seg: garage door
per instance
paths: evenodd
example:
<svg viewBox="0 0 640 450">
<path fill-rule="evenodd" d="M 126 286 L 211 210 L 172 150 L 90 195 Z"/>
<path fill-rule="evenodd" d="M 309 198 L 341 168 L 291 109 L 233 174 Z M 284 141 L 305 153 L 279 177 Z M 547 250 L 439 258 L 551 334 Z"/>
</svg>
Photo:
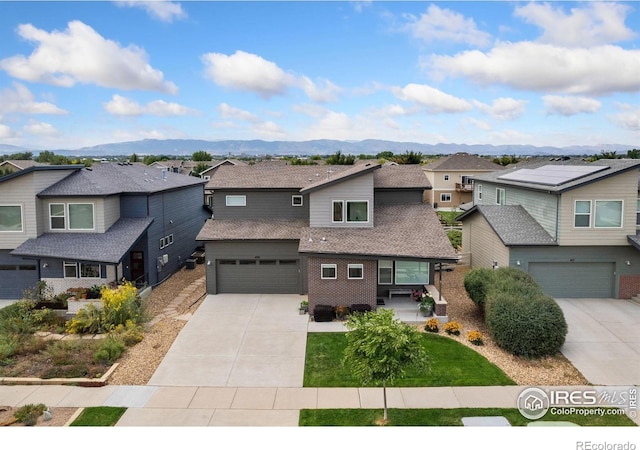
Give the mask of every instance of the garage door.
<svg viewBox="0 0 640 450">
<path fill-rule="evenodd" d="M 588 262 L 560 263 L 540 262 L 536 263 L 529 263 L 529 272 L 549 296 L 560 298 L 608 298 L 614 296 L 614 263 Z"/>
<path fill-rule="evenodd" d="M 217 260 L 217 271 L 218 293 L 298 293 L 299 289 L 298 260 L 287 260 L 266 259 L 262 260 Z"/>
<path fill-rule="evenodd" d="M 38 281 L 38 276 L 36 266 L 28 264 L 12 265 L 2 264 L 0 267 L 0 299 L 21 299 L 23 296 L 23 291 L 27 289 L 31 289 L 35 287 Z"/>
</svg>

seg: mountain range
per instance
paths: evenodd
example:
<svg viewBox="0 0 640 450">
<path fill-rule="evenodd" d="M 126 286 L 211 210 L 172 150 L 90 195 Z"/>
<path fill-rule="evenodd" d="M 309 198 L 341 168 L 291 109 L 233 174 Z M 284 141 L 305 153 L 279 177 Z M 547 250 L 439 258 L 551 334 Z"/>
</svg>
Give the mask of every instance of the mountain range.
<svg viewBox="0 0 640 450">
<path fill-rule="evenodd" d="M 530 156 L 553 155 L 590 155 L 599 153 L 604 150 L 624 154 L 635 146 L 620 144 L 613 144 L 586 146 L 555 147 L 551 146 L 468 144 L 441 143 L 437 144 L 426 144 L 411 142 L 400 142 L 381 140 L 346 141 L 334 140 L 287 141 L 241 140 L 212 141 L 188 139 L 146 139 L 137 141 L 104 144 L 76 149 L 49 149 L 56 154 L 67 156 L 102 157 L 111 156 L 148 155 L 187 156 L 197 151 L 206 151 L 215 156 L 226 156 L 293 155 L 297 156 L 328 155 L 340 151 L 344 154 L 358 155 L 363 154 L 373 155 L 387 150 L 399 155 L 408 151 L 418 152 L 424 155 L 443 155 L 461 152 L 491 156 L 507 155 Z M 40 150 L 4 144 L 0 144 L 0 154 L 9 154 L 31 151 L 35 156 Z"/>
</svg>

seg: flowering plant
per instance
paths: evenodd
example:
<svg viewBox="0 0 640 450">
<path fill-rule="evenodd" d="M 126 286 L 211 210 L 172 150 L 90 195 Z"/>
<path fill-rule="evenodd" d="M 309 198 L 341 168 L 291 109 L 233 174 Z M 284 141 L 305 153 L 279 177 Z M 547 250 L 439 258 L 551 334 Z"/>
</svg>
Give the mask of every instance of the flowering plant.
<svg viewBox="0 0 640 450">
<path fill-rule="evenodd" d="M 424 329 L 429 332 L 437 333 L 439 330 L 439 320 L 436 318 L 432 318 L 428 320 L 427 319 Z"/>
<path fill-rule="evenodd" d="M 483 337 L 482 335 L 479 331 L 475 330 L 474 331 L 470 331 L 467 336 L 467 337 L 469 341 L 470 342 L 475 345 L 483 345 Z"/>
<path fill-rule="evenodd" d="M 444 328 L 444 331 L 451 335 L 459 335 L 462 328 L 459 322 L 455 321 L 450 321 L 445 324 L 443 328 Z"/>
</svg>

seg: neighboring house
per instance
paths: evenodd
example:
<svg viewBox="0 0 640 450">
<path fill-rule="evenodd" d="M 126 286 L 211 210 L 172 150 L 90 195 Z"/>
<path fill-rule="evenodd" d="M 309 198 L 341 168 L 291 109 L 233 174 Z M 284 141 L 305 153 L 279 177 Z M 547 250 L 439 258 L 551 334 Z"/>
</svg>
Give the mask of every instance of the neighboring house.
<svg viewBox="0 0 640 450">
<path fill-rule="evenodd" d="M 292 293 L 307 294 L 311 311 L 316 304 L 342 305 L 367 304 L 375 308 L 379 297 L 387 297 L 391 288 L 409 289 L 431 284 L 434 278 L 434 263 L 456 261 L 456 255 L 433 209 L 423 202 L 423 191 L 431 188 L 420 166 L 383 166 L 371 163 L 352 166 L 221 166 L 208 184 L 213 191 L 214 218 L 207 221 L 196 239 L 205 242 L 207 293 Z"/>
<path fill-rule="evenodd" d="M 33 166 L 37 166 L 46 165 L 45 163 L 41 163 L 33 160 L 6 160 L 1 162 L 0 163 L 0 176 L 4 175 L 28 168 Z"/>
<path fill-rule="evenodd" d="M 143 164 L 102 163 L 89 168 L 79 165 L 55 166 L 34 166 L 0 178 L 0 298 L 20 298 L 23 290 L 32 287 L 40 280 L 45 280 L 57 293 L 72 287 L 87 287 L 117 282 L 122 279 L 154 285 L 180 268 L 197 246 L 195 238 L 206 218 L 211 216 L 202 208 L 203 180 L 151 168 Z"/>
<path fill-rule="evenodd" d="M 461 206 L 472 201 L 473 194 L 473 177 L 503 169 L 503 167 L 479 156 L 466 153 L 457 153 L 426 164 L 423 168 L 432 186 L 431 190 L 427 191 L 425 200 L 436 209 L 445 210 L 459 210 Z"/>
<path fill-rule="evenodd" d="M 580 161 L 546 161 L 475 177 L 475 206 L 457 218 L 463 222 L 463 253 L 470 253 L 471 267 L 490 267 L 513 266 L 531 274 L 547 294 L 556 297 L 607 297 L 628 298 L 640 292 L 640 237 L 637 233 L 638 215 L 638 184 L 640 160 L 601 160 L 591 163 Z"/>
</svg>

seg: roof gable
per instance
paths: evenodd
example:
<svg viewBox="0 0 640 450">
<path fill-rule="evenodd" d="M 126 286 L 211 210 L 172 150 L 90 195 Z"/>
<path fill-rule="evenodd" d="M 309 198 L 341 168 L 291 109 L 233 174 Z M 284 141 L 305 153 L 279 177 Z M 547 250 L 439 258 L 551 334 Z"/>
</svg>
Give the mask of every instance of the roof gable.
<svg viewBox="0 0 640 450">
<path fill-rule="evenodd" d="M 462 171 L 466 170 L 473 171 L 493 171 L 502 169 L 503 167 L 490 161 L 485 158 L 467 153 L 460 152 L 437 160 L 424 166 L 424 170 L 435 171 Z"/>
</svg>

